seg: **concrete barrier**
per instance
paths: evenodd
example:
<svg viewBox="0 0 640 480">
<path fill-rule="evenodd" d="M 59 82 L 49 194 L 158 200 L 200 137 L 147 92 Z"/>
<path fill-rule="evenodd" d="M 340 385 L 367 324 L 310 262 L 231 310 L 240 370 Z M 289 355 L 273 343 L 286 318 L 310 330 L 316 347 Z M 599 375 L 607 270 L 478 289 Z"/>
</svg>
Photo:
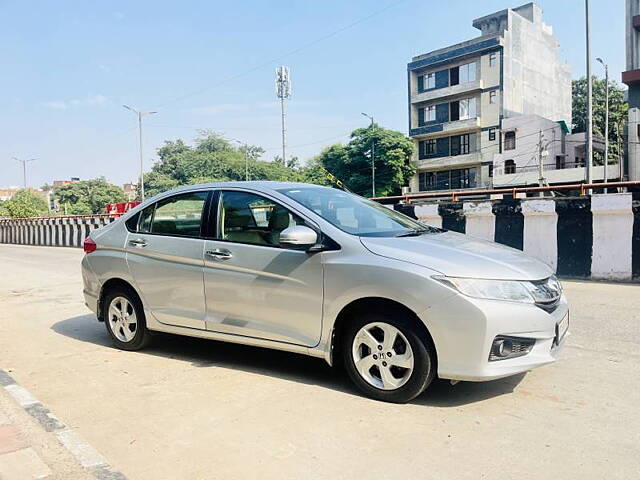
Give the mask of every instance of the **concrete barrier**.
<svg viewBox="0 0 640 480">
<path fill-rule="evenodd" d="M 90 231 L 111 223 L 116 218 L 105 215 L 97 215 L 93 216 L 76 216 L 41 218 L 23 219 L 0 219 L 0 243 L 12 244 L 75 247 L 82 247 L 83 241 Z"/>
<path fill-rule="evenodd" d="M 510 199 L 476 202 L 445 202 L 429 204 L 403 205 L 395 208 L 428 224 L 493 241 L 519 249 L 547 263 L 561 276 L 570 277 L 617 280 L 640 279 L 640 196 L 634 200 L 631 193 L 579 197 Z"/>
</svg>

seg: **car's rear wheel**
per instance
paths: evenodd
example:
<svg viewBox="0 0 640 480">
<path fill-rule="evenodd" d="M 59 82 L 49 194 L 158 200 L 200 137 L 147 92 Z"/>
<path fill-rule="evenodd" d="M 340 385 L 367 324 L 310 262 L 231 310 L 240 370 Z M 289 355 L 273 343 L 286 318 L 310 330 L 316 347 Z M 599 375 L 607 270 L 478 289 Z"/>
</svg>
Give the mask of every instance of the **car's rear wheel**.
<svg viewBox="0 0 640 480">
<path fill-rule="evenodd" d="M 434 369 L 429 345 L 421 339 L 411 322 L 396 318 L 393 314 L 376 314 L 362 315 L 350 322 L 346 329 L 342 344 L 342 354 L 347 372 L 357 387 L 371 398 L 397 403 L 406 403 L 424 391 L 434 377 Z"/>
<path fill-rule="evenodd" d="M 113 341 L 118 348 L 131 351 L 144 348 L 150 342 L 150 334 L 146 327 L 146 322 L 143 309 L 140 301 L 138 297 L 128 289 L 118 288 L 107 293 L 104 300 L 103 319 L 107 330 Z"/>
</svg>

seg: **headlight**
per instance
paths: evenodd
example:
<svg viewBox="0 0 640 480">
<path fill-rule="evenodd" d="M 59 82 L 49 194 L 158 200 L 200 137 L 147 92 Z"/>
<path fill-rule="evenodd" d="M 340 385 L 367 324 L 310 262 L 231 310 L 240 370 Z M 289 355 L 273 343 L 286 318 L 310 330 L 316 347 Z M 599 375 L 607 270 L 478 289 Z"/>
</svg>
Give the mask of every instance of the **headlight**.
<svg viewBox="0 0 640 480">
<path fill-rule="evenodd" d="M 476 298 L 511 301 L 525 303 L 545 304 L 546 305 L 555 303 L 561 296 L 561 287 L 556 277 L 553 276 L 546 280 L 533 282 L 527 281 L 495 280 L 448 277 L 444 276 L 434 276 L 433 278 L 465 295 Z"/>
</svg>

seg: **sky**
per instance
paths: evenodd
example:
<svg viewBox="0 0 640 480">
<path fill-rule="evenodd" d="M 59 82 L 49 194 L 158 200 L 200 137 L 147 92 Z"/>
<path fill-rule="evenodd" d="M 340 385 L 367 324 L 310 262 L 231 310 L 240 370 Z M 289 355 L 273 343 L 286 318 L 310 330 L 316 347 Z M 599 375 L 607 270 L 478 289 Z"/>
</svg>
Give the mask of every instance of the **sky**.
<svg viewBox="0 0 640 480">
<path fill-rule="evenodd" d="M 413 56 L 473 38 L 480 32 L 471 26 L 472 19 L 523 3 L 500 0 L 410 0 L 236 1 L 117 1 L 101 2 L 0 0 L 0 178 L 0 186 L 23 185 L 22 165 L 11 157 L 37 160 L 28 164 L 27 184 L 35 187 L 72 177 L 85 179 L 103 176 L 116 185 L 135 180 L 139 174 L 137 118 L 121 105 L 159 112 L 143 119 L 144 169 L 149 170 L 157 158 L 154 151 L 166 141 L 181 138 L 190 144 L 201 130 L 215 130 L 234 140 L 260 146 L 266 150 L 263 159 L 269 160 L 281 152 L 280 107 L 275 94 L 274 78 L 277 65 L 287 65 L 291 70 L 292 96 L 287 103 L 287 154 L 307 160 L 332 143 L 348 141 L 349 132 L 370 122 L 360 112 L 371 114 L 379 125 L 407 133 L 407 102 L 406 65 Z M 585 74 L 584 0 L 539 0 L 546 23 L 552 26 L 561 46 L 561 58 L 570 64 L 574 79 Z M 591 0 L 592 53 L 608 61 L 611 78 L 619 82 L 625 66 L 624 23 L 624 0 Z M 593 61 L 593 74 L 603 76 L 602 67 Z"/>
</svg>

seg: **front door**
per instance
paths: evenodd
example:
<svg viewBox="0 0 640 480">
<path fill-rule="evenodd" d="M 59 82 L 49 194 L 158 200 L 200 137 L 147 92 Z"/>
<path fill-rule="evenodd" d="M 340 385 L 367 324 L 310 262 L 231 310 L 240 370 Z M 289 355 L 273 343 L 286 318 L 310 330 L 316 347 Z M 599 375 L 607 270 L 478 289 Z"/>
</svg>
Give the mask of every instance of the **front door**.
<svg viewBox="0 0 640 480">
<path fill-rule="evenodd" d="M 303 224 L 304 220 L 272 199 L 254 193 L 242 191 L 222 191 L 217 199 L 216 220 L 215 239 L 205 241 L 204 273 L 206 302 L 206 328 L 212 331 L 267 339 L 308 346 L 314 346 L 319 342 L 322 324 L 323 278 L 322 253 L 312 253 L 279 247 L 279 232 L 292 225 Z"/>
<path fill-rule="evenodd" d="M 205 307 L 203 277 L 203 254 L 205 241 L 201 234 L 201 220 L 208 192 L 202 191 L 175 195 L 161 200 L 142 211 L 136 225 L 128 225 L 129 231 L 126 247 L 127 263 L 138 289 L 141 293 L 144 306 L 160 322 L 166 324 L 201 329 L 205 329 Z"/>
</svg>

